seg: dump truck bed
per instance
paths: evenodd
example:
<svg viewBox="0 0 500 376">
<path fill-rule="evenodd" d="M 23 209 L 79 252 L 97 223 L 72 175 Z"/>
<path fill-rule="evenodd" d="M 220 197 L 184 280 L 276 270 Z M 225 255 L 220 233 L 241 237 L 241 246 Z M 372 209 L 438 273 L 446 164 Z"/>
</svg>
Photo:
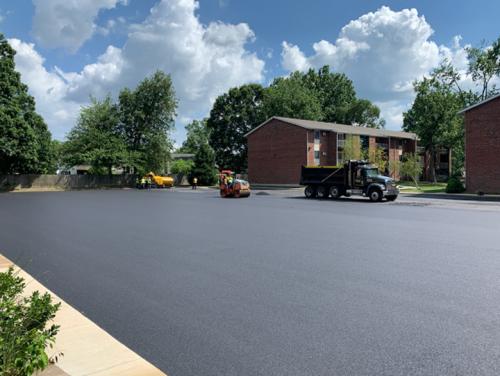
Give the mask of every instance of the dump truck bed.
<svg viewBox="0 0 500 376">
<path fill-rule="evenodd" d="M 341 185 L 345 183 L 346 170 L 344 166 L 302 166 L 300 184 L 305 185 L 318 184 Z"/>
</svg>

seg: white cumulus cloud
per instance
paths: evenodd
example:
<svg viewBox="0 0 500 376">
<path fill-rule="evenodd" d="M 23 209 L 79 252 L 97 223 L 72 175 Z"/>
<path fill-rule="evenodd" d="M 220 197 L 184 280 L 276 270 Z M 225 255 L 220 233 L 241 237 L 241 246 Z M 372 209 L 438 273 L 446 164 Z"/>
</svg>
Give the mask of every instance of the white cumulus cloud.
<svg viewBox="0 0 500 376">
<path fill-rule="evenodd" d="M 17 52 L 15 56 L 16 69 L 20 72 L 22 81 L 28 85 L 30 94 L 35 97 L 37 110 L 42 116 L 50 127 L 50 129 L 55 137 L 62 138 L 69 128 L 75 124 L 80 104 L 66 99 L 67 84 L 63 78 L 58 74 L 56 70 L 50 72 L 45 69 L 43 57 L 36 51 L 33 44 L 25 43 L 17 39 L 8 39 L 9 43 Z"/>
<path fill-rule="evenodd" d="M 121 0 L 33 0 L 35 11 L 33 21 L 33 31 L 36 38 L 43 46 L 51 48 L 60 47 L 75 51 L 99 29 L 95 22 L 100 10 L 105 9 L 112 9 L 119 3 L 125 4 L 128 2 Z"/>
<path fill-rule="evenodd" d="M 215 98 L 232 87 L 251 82 L 262 82 L 265 62 L 254 53 L 247 51 L 246 44 L 255 40 L 255 35 L 246 23 L 230 24 L 219 22 L 213 22 L 207 25 L 201 23 L 196 14 L 199 3 L 193 0 L 162 0 L 152 8 L 147 18 L 141 23 L 131 25 L 127 40 L 122 47 L 109 46 L 96 62 L 86 65 L 80 72 L 65 72 L 56 67 L 48 71 L 43 65 L 43 59 L 35 50 L 34 45 L 16 41 L 18 48 L 22 48 L 27 52 L 16 55 L 16 61 L 23 80 L 29 86 L 39 105 L 39 109 L 53 131 L 56 137 L 62 138 L 61 129 L 69 130 L 73 123 L 58 120 L 56 112 L 44 107 L 48 103 L 43 90 L 47 87 L 57 87 L 57 95 L 51 99 L 54 108 L 67 109 L 74 112 L 68 119 L 77 115 L 78 106 L 73 108 L 72 104 L 84 105 L 88 103 L 90 94 L 99 98 L 109 93 L 116 96 L 121 88 L 127 86 L 133 88 L 140 81 L 157 70 L 161 70 L 171 75 L 179 102 L 179 119 L 198 118 L 207 115 Z M 35 70 L 41 74 L 30 74 L 30 69 Z M 178 136 L 182 137 L 183 131 L 179 130 Z M 52 112 L 52 116 L 46 116 L 47 112 Z"/>
<path fill-rule="evenodd" d="M 285 70 L 304 70 L 310 67 L 318 68 L 327 64 L 335 71 L 346 73 L 353 81 L 359 95 L 378 103 L 389 128 L 400 128 L 402 119 L 401 110 L 407 108 L 413 97 L 412 81 L 422 77 L 439 64 L 440 60 L 445 57 L 461 68 L 466 64 L 466 55 L 459 38 L 455 39 L 451 46 L 440 46 L 430 39 L 434 31 L 423 15 L 419 15 L 417 9 L 404 9 L 400 11 L 394 11 L 385 6 L 376 11 L 368 13 L 350 22 L 342 28 L 335 42 L 323 40 L 313 44 L 314 53 L 307 57 L 298 46 L 283 42 L 282 65 Z"/>
</svg>

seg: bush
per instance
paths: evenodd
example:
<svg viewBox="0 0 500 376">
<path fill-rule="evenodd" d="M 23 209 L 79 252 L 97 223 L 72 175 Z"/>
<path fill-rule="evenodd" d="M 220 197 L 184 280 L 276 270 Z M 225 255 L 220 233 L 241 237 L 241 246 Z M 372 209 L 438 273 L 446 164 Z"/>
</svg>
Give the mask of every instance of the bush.
<svg viewBox="0 0 500 376">
<path fill-rule="evenodd" d="M 0 273 L 0 375 L 11 376 L 28 376 L 47 367 L 49 363 L 49 358 L 45 351 L 47 346 L 51 347 L 55 341 L 55 337 L 59 330 L 59 326 L 46 324 L 55 317 L 55 315 L 61 304 L 53 304 L 50 294 L 46 293 L 42 295 L 37 291 L 28 297 L 23 297 L 22 293 L 26 285 L 23 279 L 15 274 L 13 268 L 9 268 L 8 272 Z"/>
<path fill-rule="evenodd" d="M 465 187 L 461 181 L 458 177 L 452 177 L 448 180 L 446 188 L 446 193 L 461 193 L 465 191 Z"/>
</svg>

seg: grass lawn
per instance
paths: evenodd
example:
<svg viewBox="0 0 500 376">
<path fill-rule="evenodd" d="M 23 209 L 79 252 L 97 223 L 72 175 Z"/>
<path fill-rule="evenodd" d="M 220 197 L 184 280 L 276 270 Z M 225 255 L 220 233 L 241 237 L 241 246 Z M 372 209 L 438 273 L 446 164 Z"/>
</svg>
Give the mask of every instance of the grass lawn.
<svg viewBox="0 0 500 376">
<path fill-rule="evenodd" d="M 400 191 L 403 193 L 440 193 L 445 192 L 446 183 L 437 183 L 423 182 L 419 182 L 419 186 L 418 190 L 413 182 L 406 181 L 402 181 L 398 183 Z"/>
</svg>

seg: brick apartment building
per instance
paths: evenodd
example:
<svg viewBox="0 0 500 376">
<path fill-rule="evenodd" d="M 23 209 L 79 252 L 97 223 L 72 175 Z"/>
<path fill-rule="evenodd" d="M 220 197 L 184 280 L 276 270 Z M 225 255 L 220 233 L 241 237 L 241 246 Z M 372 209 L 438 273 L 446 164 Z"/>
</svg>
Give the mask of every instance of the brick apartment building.
<svg viewBox="0 0 500 376">
<path fill-rule="evenodd" d="M 464 114 L 465 120 L 465 157 L 466 187 L 468 192 L 473 193 L 480 191 L 487 193 L 500 193 L 500 94 L 464 109 L 460 112 Z"/>
<path fill-rule="evenodd" d="M 359 138 L 359 143 L 362 149 L 369 150 L 380 147 L 385 150 L 390 160 L 399 160 L 404 153 L 416 153 L 417 136 L 412 133 L 339 124 L 279 117 L 273 117 L 246 134 L 248 145 L 248 175 L 251 183 L 266 184 L 299 184 L 301 165 L 336 165 L 343 162 L 343 147 L 346 135 L 353 135 Z"/>
</svg>

